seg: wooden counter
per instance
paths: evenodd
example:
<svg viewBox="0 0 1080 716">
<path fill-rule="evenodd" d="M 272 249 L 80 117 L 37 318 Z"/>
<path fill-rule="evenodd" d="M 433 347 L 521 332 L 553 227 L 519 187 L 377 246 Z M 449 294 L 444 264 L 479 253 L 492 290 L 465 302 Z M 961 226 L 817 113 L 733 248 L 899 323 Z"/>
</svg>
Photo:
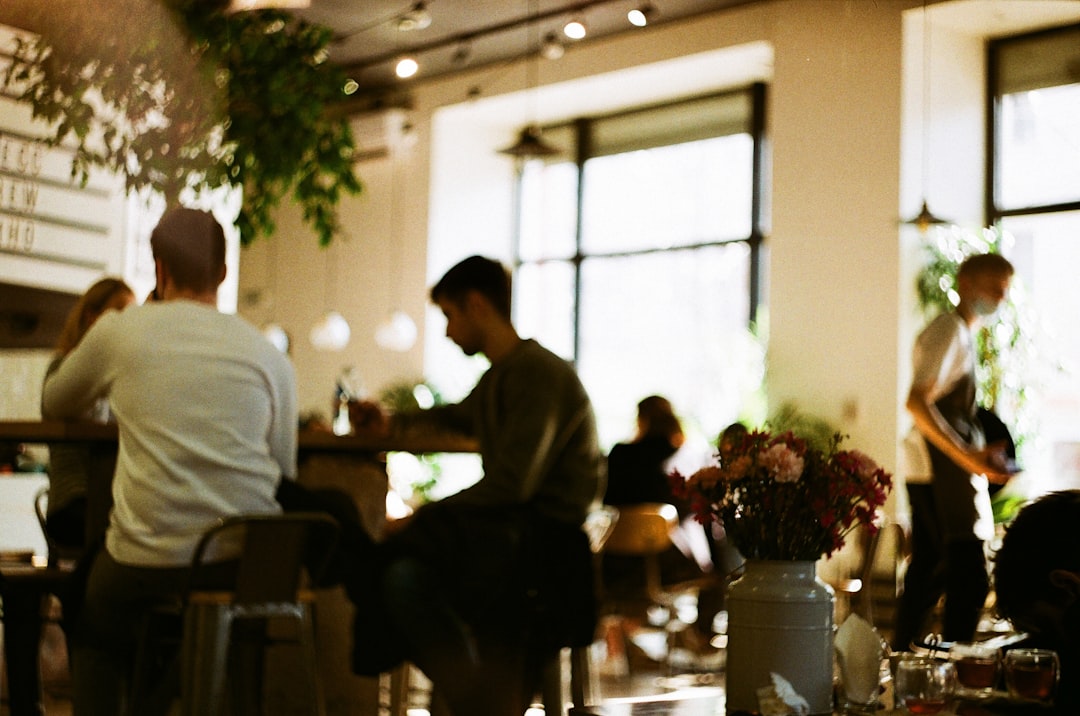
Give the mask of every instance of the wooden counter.
<svg viewBox="0 0 1080 716">
<path fill-rule="evenodd" d="M 306 486 L 339 488 L 354 499 L 367 531 L 378 539 L 383 533 L 386 519 L 385 502 L 388 483 L 384 456 L 386 452 L 409 452 L 418 454 L 476 452 L 475 442 L 456 435 L 420 434 L 382 438 L 366 436 L 336 436 L 326 431 L 300 431 L 298 442 L 298 481 Z M 320 591 L 317 605 L 316 640 L 328 716 L 368 716 L 378 713 L 378 680 L 353 675 L 351 669 L 353 606 L 341 588 Z M 91 445 L 91 491 L 88 508 L 94 526 L 87 529 L 99 534 L 104 530 L 111 501 L 109 486 L 115 466 L 117 446 L 117 426 L 64 421 L 0 421 L 0 442 L 31 443 L 85 442 Z M 272 650 L 268 656 L 267 703 L 270 713 L 306 713 L 305 690 L 296 686 L 292 674 L 300 673 L 291 649 Z"/>
<path fill-rule="evenodd" d="M 396 451 L 420 454 L 476 451 L 475 442 L 459 435 L 420 433 L 382 438 L 370 436 L 338 436 L 325 431 L 303 430 L 298 435 L 298 479 L 301 484 L 314 487 L 336 487 L 352 495 L 370 532 L 376 536 L 381 535 L 384 526 L 387 479 L 383 457 L 386 452 Z M 111 503 L 110 485 L 115 466 L 117 446 L 117 426 L 85 422 L 53 421 L 0 421 L 0 442 L 37 444 L 71 442 L 87 443 L 90 447 L 90 493 L 88 497 L 88 537 L 90 541 L 103 533 Z"/>
<path fill-rule="evenodd" d="M 301 456 L 313 452 L 338 452 L 371 453 L 398 451 L 418 454 L 448 452 L 476 452 L 476 442 L 463 436 L 451 434 L 421 434 L 397 435 L 383 438 L 357 435 L 339 436 L 320 430 L 301 430 L 298 435 L 298 449 Z M 117 438 L 117 426 L 86 422 L 61 421 L 0 421 L 0 442 L 29 443 L 70 442 L 115 442 Z"/>
</svg>

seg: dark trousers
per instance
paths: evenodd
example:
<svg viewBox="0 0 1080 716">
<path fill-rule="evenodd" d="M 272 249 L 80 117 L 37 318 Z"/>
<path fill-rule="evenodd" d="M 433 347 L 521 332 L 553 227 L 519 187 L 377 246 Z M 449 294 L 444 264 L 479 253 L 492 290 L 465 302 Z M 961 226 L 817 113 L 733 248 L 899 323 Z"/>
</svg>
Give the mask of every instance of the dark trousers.
<svg viewBox="0 0 1080 716">
<path fill-rule="evenodd" d="M 6 674 L 9 699 L 9 711 L 12 716 L 42 716 L 45 712 L 42 697 L 39 657 L 43 623 L 42 612 L 46 595 L 55 591 L 62 583 L 65 576 L 55 569 L 25 570 L 20 575 L 0 576 L 0 613 L 3 619 L 3 657 Z"/>
<path fill-rule="evenodd" d="M 894 650 L 908 650 L 912 641 L 921 641 L 926 634 L 927 619 L 941 596 L 945 596 L 942 635 L 943 641 L 967 641 L 973 638 L 989 588 L 983 542 L 975 538 L 944 537 L 932 486 L 928 484 L 909 484 L 907 488 L 911 510 L 911 557 L 905 576 L 904 589 L 899 606 L 895 636 L 892 645 Z"/>
<path fill-rule="evenodd" d="M 541 665 L 563 646 L 586 646 L 594 637 L 596 618 L 592 557 L 587 538 L 579 526 L 548 519 L 527 506 L 476 506 L 445 501 L 420 508 L 404 529 L 357 557 L 362 566 L 346 579 L 346 588 L 355 605 L 353 669 L 358 674 L 377 675 L 407 659 L 422 668 L 454 716 L 498 716 L 523 712 L 540 683 Z"/>
</svg>

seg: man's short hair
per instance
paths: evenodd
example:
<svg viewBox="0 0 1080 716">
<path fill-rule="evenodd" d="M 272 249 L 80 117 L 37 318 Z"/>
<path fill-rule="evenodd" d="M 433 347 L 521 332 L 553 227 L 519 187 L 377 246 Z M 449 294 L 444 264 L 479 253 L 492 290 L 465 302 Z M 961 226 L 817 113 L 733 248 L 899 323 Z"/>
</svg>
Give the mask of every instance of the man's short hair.
<svg viewBox="0 0 1080 716">
<path fill-rule="evenodd" d="M 983 253 L 969 256 L 961 263 L 958 269 L 957 276 L 969 276 L 986 275 L 1011 277 L 1014 273 L 1014 267 L 1003 255 L 995 253 Z"/>
<path fill-rule="evenodd" d="M 1048 494 L 1022 508 L 1006 531 L 1001 546 L 994 556 L 994 581 L 997 612 L 1010 620 L 1023 619 L 1036 601 L 1043 600 L 1054 602 L 1059 591 L 1050 581 L 1051 572 L 1059 569 L 1080 573 L 1080 490 L 1067 490 Z"/>
<path fill-rule="evenodd" d="M 150 242 L 154 258 L 162 262 L 178 288 L 202 292 L 216 289 L 220 282 L 225 261 L 226 243 L 223 228 L 209 212 L 185 208 L 176 208 L 166 212 L 152 232 Z"/>
<path fill-rule="evenodd" d="M 433 301 L 448 299 L 460 305 L 469 291 L 476 291 L 486 298 L 499 313 L 509 321 L 511 317 L 511 275 L 508 269 L 498 261 L 479 256 L 470 256 L 452 267 L 432 288 L 430 294 Z"/>
</svg>

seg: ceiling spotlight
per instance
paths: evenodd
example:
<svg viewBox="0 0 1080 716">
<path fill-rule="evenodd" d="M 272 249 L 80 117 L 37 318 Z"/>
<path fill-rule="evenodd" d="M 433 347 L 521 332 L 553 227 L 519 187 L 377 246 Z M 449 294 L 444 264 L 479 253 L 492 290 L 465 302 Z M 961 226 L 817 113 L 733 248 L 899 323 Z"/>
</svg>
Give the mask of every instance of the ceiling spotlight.
<svg viewBox="0 0 1080 716">
<path fill-rule="evenodd" d="M 411 9 L 399 17 L 397 23 L 397 30 L 404 32 L 424 29 L 430 26 L 432 19 L 425 2 L 417 2 Z"/>
<path fill-rule="evenodd" d="M 575 40 L 582 40 L 587 34 L 587 29 L 583 19 L 579 17 L 575 17 L 564 25 L 563 30 L 564 34 L 569 38 Z"/>
<path fill-rule="evenodd" d="M 558 41 L 557 36 L 554 32 L 548 32 L 541 45 L 540 52 L 543 57 L 549 60 L 556 60 L 561 58 L 565 52 L 564 46 Z"/>
<path fill-rule="evenodd" d="M 654 6 L 650 3 L 645 3 L 631 10 L 627 14 L 627 18 L 630 23 L 637 27 L 645 27 L 654 15 L 656 11 Z"/>
<path fill-rule="evenodd" d="M 404 57 L 397 62 L 395 69 L 395 73 L 399 78 L 404 79 L 410 78 L 416 74 L 419 68 L 417 61 L 410 57 Z"/>
</svg>

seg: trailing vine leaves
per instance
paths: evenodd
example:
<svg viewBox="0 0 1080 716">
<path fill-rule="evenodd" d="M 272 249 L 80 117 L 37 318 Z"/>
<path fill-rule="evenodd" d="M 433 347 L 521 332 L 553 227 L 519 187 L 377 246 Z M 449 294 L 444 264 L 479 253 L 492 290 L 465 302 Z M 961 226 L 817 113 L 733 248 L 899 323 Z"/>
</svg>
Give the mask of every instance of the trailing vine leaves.
<svg viewBox="0 0 1080 716">
<path fill-rule="evenodd" d="M 225 14 L 220 3 L 197 0 L 106 0 L 108 7 L 100 3 L 69 3 L 62 14 L 44 3 L 30 13 L 28 24 L 37 35 L 19 40 L 4 80 L 52 130 L 48 142 L 73 148 L 72 177 L 85 183 L 92 168 L 102 168 L 124 176 L 128 192 L 157 191 L 173 206 L 183 190 L 234 187 L 242 190 L 242 203 L 236 223 L 243 244 L 274 231 L 273 210 L 290 193 L 324 246 L 340 229 L 336 207 L 343 194 L 358 194 L 363 187 L 353 171 L 353 138 L 346 117 L 333 108 L 343 96 L 344 75 L 326 60 L 331 31 L 275 10 Z"/>
</svg>

